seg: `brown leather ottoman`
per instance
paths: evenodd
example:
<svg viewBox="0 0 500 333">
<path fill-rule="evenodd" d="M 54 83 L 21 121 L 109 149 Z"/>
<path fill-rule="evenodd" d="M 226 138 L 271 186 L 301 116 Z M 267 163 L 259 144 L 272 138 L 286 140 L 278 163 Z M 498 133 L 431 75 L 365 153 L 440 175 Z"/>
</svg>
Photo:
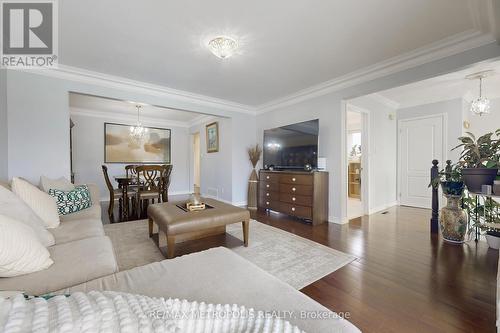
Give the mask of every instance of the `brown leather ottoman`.
<svg viewBox="0 0 500 333">
<path fill-rule="evenodd" d="M 242 222 L 244 241 L 244 247 L 248 246 L 248 239 L 250 214 L 248 210 L 218 201 L 213 199 L 203 198 L 202 201 L 212 207 L 201 211 L 188 212 L 177 206 L 183 203 L 168 202 L 150 205 L 147 210 L 149 221 L 149 236 L 152 237 L 153 233 L 153 223 L 157 225 L 159 229 L 165 233 L 167 242 L 167 258 L 173 258 L 175 251 L 175 243 L 177 242 L 197 239 L 217 234 L 221 234 L 225 233 L 225 225 Z"/>
</svg>

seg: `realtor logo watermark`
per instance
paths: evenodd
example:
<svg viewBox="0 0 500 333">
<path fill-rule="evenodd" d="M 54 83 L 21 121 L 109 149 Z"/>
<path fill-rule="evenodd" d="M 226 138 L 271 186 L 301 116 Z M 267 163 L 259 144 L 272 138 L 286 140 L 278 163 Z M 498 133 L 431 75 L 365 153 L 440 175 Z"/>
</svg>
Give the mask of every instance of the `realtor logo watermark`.
<svg viewBox="0 0 500 333">
<path fill-rule="evenodd" d="M 14 68 L 36 68 L 57 67 L 58 51 L 57 21 L 58 17 L 56 0 L 38 0 L 26 1 L 0 0 L 0 16 L 2 21 L 1 28 L 1 67 Z"/>
</svg>

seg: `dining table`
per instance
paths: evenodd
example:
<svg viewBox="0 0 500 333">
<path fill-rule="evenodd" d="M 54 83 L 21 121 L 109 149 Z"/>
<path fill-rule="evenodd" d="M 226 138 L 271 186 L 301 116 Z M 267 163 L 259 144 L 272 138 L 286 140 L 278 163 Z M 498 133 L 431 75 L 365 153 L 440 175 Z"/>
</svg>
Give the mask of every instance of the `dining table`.
<svg viewBox="0 0 500 333">
<path fill-rule="evenodd" d="M 130 203 L 128 199 L 128 195 L 129 189 L 131 185 L 137 185 L 137 175 L 129 175 L 123 174 L 125 175 L 121 175 L 113 176 L 118 185 L 118 188 L 122 190 L 122 196 L 123 200 L 121 216 L 120 217 L 120 221 L 124 221 L 135 220 L 137 217 L 131 213 L 130 208 Z M 162 201 L 168 201 L 168 194 L 165 188 L 162 194 Z"/>
</svg>

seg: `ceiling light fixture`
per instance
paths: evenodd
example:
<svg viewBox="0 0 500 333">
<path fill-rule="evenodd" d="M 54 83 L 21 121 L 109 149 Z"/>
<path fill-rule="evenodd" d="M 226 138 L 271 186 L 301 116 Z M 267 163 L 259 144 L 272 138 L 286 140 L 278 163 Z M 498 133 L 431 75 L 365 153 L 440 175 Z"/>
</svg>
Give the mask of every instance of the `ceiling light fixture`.
<svg viewBox="0 0 500 333">
<path fill-rule="evenodd" d="M 220 36 L 210 40 L 207 45 L 210 51 L 216 56 L 221 59 L 226 59 L 230 57 L 235 53 L 238 48 L 238 44 L 236 40 L 230 37 L 226 36 Z"/>
<path fill-rule="evenodd" d="M 490 114 L 490 100 L 487 98 L 482 96 L 482 80 L 486 77 L 492 74 L 492 71 L 485 71 L 477 73 L 467 76 L 467 79 L 474 80 L 479 80 L 479 97 L 471 102 L 471 112 L 480 116 L 484 114 Z"/>
<path fill-rule="evenodd" d="M 148 131 L 148 129 L 144 127 L 140 121 L 140 117 L 139 113 L 142 106 L 138 104 L 136 105 L 137 111 L 137 122 L 135 126 L 131 126 L 130 129 L 130 136 L 135 140 L 138 142 L 142 141 L 145 135 Z"/>
</svg>

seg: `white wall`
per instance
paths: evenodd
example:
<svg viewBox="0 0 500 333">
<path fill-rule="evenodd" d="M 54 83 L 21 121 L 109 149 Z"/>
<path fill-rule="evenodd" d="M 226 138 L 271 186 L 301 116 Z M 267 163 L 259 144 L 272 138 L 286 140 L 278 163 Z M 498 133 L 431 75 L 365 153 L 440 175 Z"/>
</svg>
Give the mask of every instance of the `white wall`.
<svg viewBox="0 0 500 333">
<path fill-rule="evenodd" d="M 464 131 L 468 131 L 472 133 L 477 137 L 490 132 L 494 132 L 500 128 L 500 98 L 495 99 L 491 99 L 491 110 L 490 114 L 481 116 L 472 114 L 470 111 L 470 102 L 464 102 L 464 111 L 465 119 L 469 121 L 470 125 L 469 129 L 464 129 Z"/>
<path fill-rule="evenodd" d="M 332 92 L 325 92 L 321 95 L 307 99 L 299 99 L 285 102 L 270 111 L 257 116 L 257 138 L 262 144 L 263 130 L 292 123 L 318 118 L 320 122 L 319 155 L 327 158 L 327 169 L 330 173 L 329 182 L 329 209 L 330 221 L 337 222 L 346 222 L 346 208 L 343 204 L 341 184 L 342 180 L 343 168 L 341 156 L 342 146 L 345 142 L 342 137 L 342 121 L 345 120 L 342 109 L 343 101 L 406 84 L 419 81 L 461 69 L 473 63 L 500 56 L 500 46 L 496 42 L 487 45 L 409 69 L 390 74 L 386 76 L 340 90 Z"/>
<path fill-rule="evenodd" d="M 226 137 L 232 141 L 230 158 L 224 164 L 229 166 L 229 172 L 223 174 L 211 175 L 210 179 L 215 183 L 222 183 L 229 180 L 228 190 L 225 189 L 226 197 L 232 202 L 245 202 L 247 189 L 246 184 L 250 172 L 248 166 L 243 165 L 244 161 L 233 161 L 233 157 L 238 156 L 247 150 L 244 144 L 255 141 L 255 119 L 253 115 L 236 112 L 220 105 L 190 100 L 174 95 L 134 86 L 91 78 L 85 78 L 62 75 L 62 77 L 37 74 L 44 72 L 7 70 L 7 95 L 8 133 L 7 147 L 9 151 L 7 166 L 7 177 L 21 176 L 37 184 L 41 175 L 46 175 L 50 177 L 70 176 L 69 137 L 69 93 L 73 92 L 124 100 L 140 101 L 152 105 L 174 108 L 218 116 L 229 117 L 234 128 Z M 189 151 L 189 141 L 185 147 Z M 233 162 L 237 162 L 232 169 Z M 237 133 L 237 137 L 232 136 Z"/>
<path fill-rule="evenodd" d="M 73 128 L 73 167 L 75 174 L 75 182 L 80 183 L 94 183 L 99 185 L 101 192 L 101 198 L 105 200 L 109 200 L 108 191 L 103 176 L 101 167 L 104 163 L 104 122 L 111 122 L 125 124 L 130 124 L 129 120 L 124 120 L 119 117 L 107 118 L 91 116 L 71 114 L 71 118 L 75 124 Z M 144 120 L 143 125 L 171 129 L 171 162 L 173 166 L 169 194 L 189 193 L 189 135 L 187 127 L 182 127 L 170 126 L 167 122 L 157 123 L 150 123 Z M 109 177 L 116 188 L 117 184 L 113 179 L 114 176 L 126 174 L 124 168 L 126 164 L 113 164 L 107 164 Z"/>
<path fill-rule="evenodd" d="M 446 114 L 447 118 L 447 158 L 455 162 L 458 160 L 460 153 L 458 150 L 450 151 L 459 144 L 458 139 L 462 134 L 462 128 L 463 120 L 462 116 L 463 104 L 463 99 L 455 99 L 453 100 L 445 101 L 400 109 L 397 112 L 397 119 L 399 120 L 441 114 Z M 429 165 L 431 166 L 431 161 L 429 161 Z M 444 161 L 440 161 L 442 164 Z"/>
<path fill-rule="evenodd" d="M 8 178 L 8 142 L 7 144 L 8 136 L 8 131 L 7 108 L 7 89 L 6 85 L 7 79 L 7 73 L 5 69 L 0 69 L 0 180 L 6 181 Z"/>
<path fill-rule="evenodd" d="M 214 117 L 189 128 L 189 133 L 200 132 L 201 160 L 201 176 L 200 191 L 202 195 L 218 198 L 228 202 L 233 202 L 232 193 L 232 155 L 233 146 L 232 137 L 232 120 L 227 118 Z M 207 153 L 206 140 L 206 125 L 213 122 L 218 122 L 219 132 L 219 152 Z"/>
<path fill-rule="evenodd" d="M 369 188 L 369 198 L 363 199 L 368 201 L 369 212 L 372 213 L 385 209 L 390 206 L 394 205 L 397 201 L 397 122 L 395 118 L 390 119 L 390 115 L 395 116 L 396 110 L 382 103 L 370 96 L 366 96 L 349 101 L 349 102 L 368 111 L 370 120 L 369 137 L 370 144 L 369 151 L 369 168 L 368 172 Z"/>
</svg>

